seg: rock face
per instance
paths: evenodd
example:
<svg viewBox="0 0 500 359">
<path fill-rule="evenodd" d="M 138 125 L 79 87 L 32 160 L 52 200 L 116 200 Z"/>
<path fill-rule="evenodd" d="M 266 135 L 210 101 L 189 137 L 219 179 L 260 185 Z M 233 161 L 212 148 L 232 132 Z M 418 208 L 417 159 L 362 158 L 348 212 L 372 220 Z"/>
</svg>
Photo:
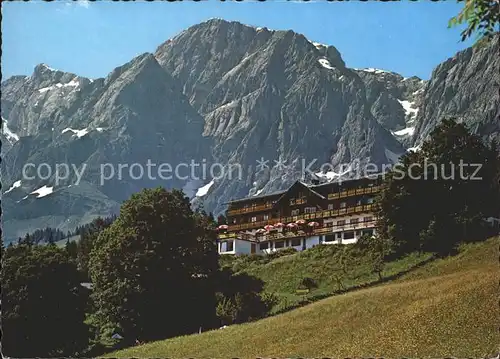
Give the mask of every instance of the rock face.
<svg viewBox="0 0 500 359">
<path fill-rule="evenodd" d="M 292 31 L 272 31 L 265 28 L 255 28 L 235 22 L 213 19 L 190 28 L 159 46 L 154 54 L 144 54 L 111 72 L 106 78 L 92 80 L 38 65 L 31 76 L 16 76 L 2 82 L 2 173 L 5 239 L 11 240 L 41 226 L 50 225 L 67 231 L 98 216 L 116 213 L 121 202 L 144 187 L 183 188 L 193 202 L 216 214 L 225 210 L 225 202 L 248 195 L 263 194 L 286 188 L 296 180 L 314 177 L 324 180 L 338 179 L 340 174 L 369 163 L 379 166 L 395 162 L 405 149 L 426 136 L 444 114 L 462 114 L 471 123 L 478 123 L 484 136 L 498 136 L 498 123 L 483 115 L 496 105 L 485 96 L 493 86 L 494 52 L 490 47 L 480 50 L 468 50 L 438 67 L 429 82 L 375 69 L 348 69 L 336 48 L 315 43 Z M 47 170 L 64 163 L 71 166 L 67 178 L 57 181 L 55 174 L 45 175 Z M 455 89 L 453 99 L 445 103 L 441 99 L 447 88 Z M 478 82 L 485 71 L 490 74 L 487 85 Z M 158 173 L 160 163 L 172 170 Z M 41 176 L 34 169 L 46 166 Z M 467 85 L 461 81 L 464 75 L 471 80 Z M 24 164 L 32 165 L 23 173 Z M 472 73 L 468 64 L 475 64 Z"/>
<path fill-rule="evenodd" d="M 417 118 L 417 124 L 416 131 L 412 139 L 413 145 L 417 146 L 425 139 L 436 125 L 444 118 L 453 117 L 467 125 L 486 140 L 500 140 L 500 119 L 499 115 L 500 103 L 498 90 L 500 86 L 500 58 L 499 54 L 500 36 L 496 35 L 490 44 L 473 47 L 460 52 L 435 68 L 425 90 Z"/>
<path fill-rule="evenodd" d="M 179 85 L 158 63 L 152 54 L 144 54 L 112 72 L 107 78 L 94 81 L 51 69 L 44 65 L 37 66 L 32 76 L 24 79 L 20 87 L 17 81 L 6 81 L 1 87 L 8 106 L 2 106 L 2 118 L 6 120 L 10 131 L 18 138 L 2 156 L 2 182 L 7 193 L 3 194 L 5 237 L 11 240 L 43 224 L 69 230 L 100 215 L 109 215 L 118 211 L 119 203 L 144 187 L 161 186 L 172 188 L 182 187 L 186 181 L 166 175 L 159 179 L 157 168 L 151 167 L 150 174 L 146 172 L 148 161 L 153 164 L 166 163 L 175 168 L 176 164 L 194 160 L 200 162 L 210 149 L 209 139 L 202 137 L 204 120 L 192 107 L 179 89 Z M 52 193 L 41 195 L 32 192 L 44 187 L 51 188 Z M 62 179 L 58 180 L 55 172 L 59 166 Z M 19 180 L 20 185 L 9 190 Z M 67 163 L 69 169 L 60 168 Z"/>
<path fill-rule="evenodd" d="M 416 119 L 419 107 L 422 102 L 426 81 L 422 80 L 417 77 L 404 78 L 398 74 L 386 71 L 374 69 L 365 69 L 356 71 L 364 82 L 366 87 L 367 99 L 372 114 L 383 127 L 390 131 L 402 144 L 407 145 L 411 143 L 411 139 L 415 131 L 416 123 Z"/>
<path fill-rule="evenodd" d="M 236 22 L 212 20 L 189 29 L 157 48 L 155 56 L 163 67 L 184 85 L 183 91 L 193 105 L 205 119 L 204 135 L 213 139 L 213 159 L 220 163 L 242 165 L 241 180 L 230 179 L 228 175 L 218 180 L 205 200 L 205 207 L 219 211 L 227 200 L 257 193 L 264 193 L 286 187 L 303 175 L 302 160 L 306 165 L 315 160 L 315 169 L 325 162 L 335 167 L 352 162 L 356 159 L 380 165 L 387 162 L 386 149 L 396 154 L 404 152 L 403 146 L 374 118 L 366 98 L 366 86 L 357 72 L 347 68 L 336 48 L 312 43 L 302 35 L 289 31 L 274 31 L 249 27 Z M 286 163 L 286 168 L 255 168 L 261 158 L 270 161 L 270 167 L 281 158 Z"/>
</svg>

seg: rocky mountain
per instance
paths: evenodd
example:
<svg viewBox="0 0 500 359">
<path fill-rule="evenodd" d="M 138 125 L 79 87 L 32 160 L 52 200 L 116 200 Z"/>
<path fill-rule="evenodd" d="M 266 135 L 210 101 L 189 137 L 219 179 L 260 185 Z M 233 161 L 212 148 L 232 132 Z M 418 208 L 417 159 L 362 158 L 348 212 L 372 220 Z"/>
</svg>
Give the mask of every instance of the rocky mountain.
<svg viewBox="0 0 500 359">
<path fill-rule="evenodd" d="M 144 54 L 111 72 L 106 78 L 90 79 L 38 65 L 31 76 L 15 76 L 2 82 L 2 176 L 4 236 L 8 240 L 45 225 L 67 230 L 87 222 L 96 216 L 116 213 L 121 202 L 144 187 L 183 188 L 194 204 L 217 214 L 225 210 L 225 203 L 234 198 L 267 193 L 285 188 L 304 176 L 321 180 L 336 180 L 369 162 L 379 166 L 396 162 L 399 156 L 425 136 L 444 114 L 465 114 L 471 123 L 481 123 L 480 132 L 498 137 L 498 129 L 491 120 L 475 119 L 490 102 L 483 95 L 490 94 L 488 86 L 478 83 L 483 67 L 489 71 L 490 86 L 496 75 L 490 72 L 496 63 L 491 49 L 469 50 L 470 55 L 461 55 L 438 66 L 429 82 L 414 77 L 404 78 L 398 74 L 382 70 L 348 68 L 335 47 L 316 43 L 293 31 L 275 31 L 217 19 L 213 19 L 192 27 L 160 45 L 154 54 Z M 477 68 L 469 75 L 470 83 L 462 85 L 458 77 L 471 63 Z M 439 99 L 449 86 L 455 95 L 448 105 Z M 452 105 L 467 100 L 470 105 Z"/>
<path fill-rule="evenodd" d="M 463 122 L 479 134 L 486 140 L 500 140 L 500 118 L 499 114 L 500 104 L 499 92 L 500 84 L 500 36 L 496 35 L 492 41 L 487 45 L 481 43 L 458 53 L 454 56 L 436 67 L 424 92 L 416 121 L 417 125 L 412 140 L 413 146 L 418 146 L 443 117 L 453 117 Z"/>
<path fill-rule="evenodd" d="M 179 89 L 179 84 L 162 68 L 152 54 L 145 54 L 116 69 L 105 79 L 92 80 L 50 69 L 45 65 L 38 65 L 31 77 L 2 83 L 2 104 L 5 99 L 8 106 L 2 106 L 2 117 L 10 130 L 18 139 L 2 156 L 2 184 L 8 189 L 3 193 L 4 225 L 6 239 L 40 227 L 40 223 L 67 230 L 100 216 L 118 212 L 119 203 L 142 188 L 161 185 L 168 188 L 182 187 L 185 182 L 174 176 L 170 179 L 159 179 L 157 169 L 152 168 L 150 173 L 139 173 L 146 168 L 147 160 L 154 164 L 166 162 L 173 166 L 192 160 L 201 161 L 210 148 L 209 140 L 203 138 L 203 119 L 192 107 Z"/>
<path fill-rule="evenodd" d="M 391 72 L 369 68 L 371 69 L 357 70 L 358 75 L 363 79 L 367 90 L 367 100 L 372 114 L 382 126 L 388 130 L 404 145 L 409 145 L 415 130 L 416 124 L 416 119 L 419 107 L 422 102 L 425 87 L 427 82 L 416 77 L 405 78 L 398 74 Z"/>
</svg>

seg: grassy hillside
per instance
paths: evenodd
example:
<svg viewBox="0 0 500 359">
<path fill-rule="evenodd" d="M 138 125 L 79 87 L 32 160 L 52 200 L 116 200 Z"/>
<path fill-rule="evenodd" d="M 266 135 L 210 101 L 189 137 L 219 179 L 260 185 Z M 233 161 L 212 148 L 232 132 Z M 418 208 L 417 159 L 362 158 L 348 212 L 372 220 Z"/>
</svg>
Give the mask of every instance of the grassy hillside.
<svg viewBox="0 0 500 359">
<path fill-rule="evenodd" d="M 279 301 L 273 309 L 273 312 L 283 311 L 290 307 L 294 307 L 304 300 L 311 301 L 332 295 L 339 291 L 375 283 L 379 281 L 378 275 L 373 272 L 372 259 L 368 253 L 353 245 L 338 246 L 334 245 L 323 245 L 304 251 L 274 259 L 263 256 L 227 258 L 223 265 L 230 266 L 236 272 L 244 272 L 261 279 L 265 284 L 265 291 L 276 295 Z M 385 264 L 382 275 L 386 279 L 396 276 L 408 270 L 416 267 L 431 259 L 431 253 L 413 253 L 405 257 Z M 306 277 L 311 278 L 317 283 L 317 288 L 313 289 L 305 296 L 296 292 L 301 280 Z"/>
<path fill-rule="evenodd" d="M 155 342 L 109 354 L 109 357 L 235 357 L 245 358 L 266 357 L 310 357 L 314 356 L 355 357 L 379 356 L 390 357 L 486 357 L 499 351 L 498 325 L 500 317 L 498 302 L 498 249 L 500 242 L 498 237 L 482 243 L 464 245 L 457 256 L 431 262 L 392 282 L 328 298 L 286 313 L 251 323 L 236 325 L 220 330 Z"/>
</svg>

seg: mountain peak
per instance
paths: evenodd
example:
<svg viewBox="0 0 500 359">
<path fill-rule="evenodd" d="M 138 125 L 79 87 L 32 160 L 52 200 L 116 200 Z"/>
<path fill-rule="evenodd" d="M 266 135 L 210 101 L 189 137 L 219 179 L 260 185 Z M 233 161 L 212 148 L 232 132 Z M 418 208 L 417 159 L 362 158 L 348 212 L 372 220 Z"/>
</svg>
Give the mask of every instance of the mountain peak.
<svg viewBox="0 0 500 359">
<path fill-rule="evenodd" d="M 34 69 L 34 72 L 35 74 L 40 73 L 45 73 L 49 72 L 50 73 L 54 72 L 58 72 L 60 71 L 53 68 L 44 63 L 39 63 L 41 64 L 36 65 Z"/>
</svg>

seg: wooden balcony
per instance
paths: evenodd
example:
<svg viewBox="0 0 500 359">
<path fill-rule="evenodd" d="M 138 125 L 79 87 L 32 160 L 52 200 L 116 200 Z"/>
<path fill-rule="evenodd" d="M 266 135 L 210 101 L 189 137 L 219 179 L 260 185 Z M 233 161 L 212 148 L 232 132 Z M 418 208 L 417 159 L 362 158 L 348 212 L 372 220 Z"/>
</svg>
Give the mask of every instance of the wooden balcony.
<svg viewBox="0 0 500 359">
<path fill-rule="evenodd" d="M 271 209 L 272 208 L 272 204 L 266 204 L 257 206 L 252 206 L 245 208 L 229 210 L 228 213 L 229 216 L 233 215 L 249 213 L 265 210 Z"/>
<path fill-rule="evenodd" d="M 219 239 L 226 239 L 237 238 L 237 234 L 233 232 L 231 233 L 219 233 L 218 236 Z"/>
<path fill-rule="evenodd" d="M 286 239 L 301 238 L 314 235 L 321 235 L 332 234 L 343 231 L 352 230 L 360 230 L 370 228 L 374 228 L 376 225 L 376 219 L 369 221 L 364 221 L 356 223 L 349 223 L 340 225 L 326 226 L 305 231 L 299 229 L 294 231 L 290 231 L 285 229 L 281 231 L 274 231 L 262 234 L 253 235 L 246 233 L 223 233 L 218 235 L 218 239 L 225 239 L 234 238 L 258 242 L 262 242 L 272 240 Z"/>
<path fill-rule="evenodd" d="M 294 199 L 290 199 L 289 203 L 291 204 L 289 205 L 298 205 L 305 204 L 307 203 L 307 199 L 305 198 L 297 198 L 299 199 L 292 198 Z"/>
<path fill-rule="evenodd" d="M 332 193 L 328 194 L 328 199 L 331 200 L 350 197 L 359 195 L 376 193 L 380 191 L 380 186 L 375 186 L 371 187 L 361 188 L 356 189 L 340 191 L 341 192 Z"/>
<path fill-rule="evenodd" d="M 280 222 L 285 224 L 296 221 L 300 219 L 310 220 L 326 218 L 336 217 L 348 214 L 353 214 L 367 212 L 371 212 L 375 210 L 375 204 L 366 204 L 368 205 L 363 205 L 334 210 L 330 210 L 320 211 L 313 213 L 300 215 L 296 216 L 276 218 L 268 220 L 248 223 L 237 224 L 229 225 L 228 232 L 251 229 L 261 228 L 269 224 L 274 224 Z"/>
</svg>

